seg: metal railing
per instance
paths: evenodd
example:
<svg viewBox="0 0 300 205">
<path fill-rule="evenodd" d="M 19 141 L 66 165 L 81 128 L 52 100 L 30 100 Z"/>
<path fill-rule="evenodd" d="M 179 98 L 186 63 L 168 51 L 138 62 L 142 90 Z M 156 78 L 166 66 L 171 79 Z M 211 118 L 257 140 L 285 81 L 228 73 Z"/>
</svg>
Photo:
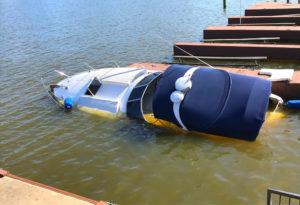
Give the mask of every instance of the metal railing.
<svg viewBox="0 0 300 205">
<path fill-rule="evenodd" d="M 300 195 L 298 194 L 287 192 L 279 190 L 271 189 L 273 188 L 268 188 L 267 193 L 267 205 L 300 205 Z"/>
</svg>

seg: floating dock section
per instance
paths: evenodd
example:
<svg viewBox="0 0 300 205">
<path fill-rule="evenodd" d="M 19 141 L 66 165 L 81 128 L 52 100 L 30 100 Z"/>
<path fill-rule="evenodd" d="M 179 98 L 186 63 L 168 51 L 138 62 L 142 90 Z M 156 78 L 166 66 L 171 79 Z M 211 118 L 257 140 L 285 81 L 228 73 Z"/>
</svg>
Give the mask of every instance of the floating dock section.
<svg viewBox="0 0 300 205">
<path fill-rule="evenodd" d="M 174 57 L 178 57 L 180 59 L 194 59 L 192 55 L 197 56 L 201 59 L 206 60 L 208 59 L 213 60 L 238 61 L 269 60 L 287 60 L 300 61 L 300 25 L 300 10 L 300 4 L 265 3 L 260 3 L 247 9 L 245 17 L 232 17 L 228 19 L 229 26 L 210 26 L 203 30 L 203 42 L 189 43 L 178 43 L 174 45 Z"/>
<path fill-rule="evenodd" d="M 290 4 L 278 3 L 274 3 L 268 2 L 270 3 L 258 3 L 253 6 L 250 7 L 245 10 L 245 15 L 248 16 L 263 16 L 278 15 L 282 15 L 299 14 L 300 12 L 300 4 Z"/>
<path fill-rule="evenodd" d="M 55 204 L 64 205 L 108 205 L 109 203 L 102 201 L 97 201 L 80 196 L 39 183 L 20 177 L 14 175 L 4 170 L 0 170 L 0 204 L 3 205 L 57 205 Z"/>
<path fill-rule="evenodd" d="M 261 57 L 266 57 L 267 59 L 298 60 L 300 59 L 300 45 L 290 45 L 268 44 L 257 44 L 239 43 L 233 44 L 235 43 L 209 43 L 195 42 L 191 43 L 179 42 L 174 45 L 174 57 L 184 58 L 185 57 L 189 58 L 192 57 L 185 52 L 187 52 L 192 55 L 197 56 L 201 58 L 210 56 L 215 58 L 220 57 L 254 57 L 252 58 Z"/>
<path fill-rule="evenodd" d="M 293 75 L 293 77 L 291 81 L 276 81 L 272 82 L 272 93 L 273 93 L 282 97 L 283 99 L 288 100 L 300 99 L 300 71 L 295 71 Z M 267 79 L 271 76 L 264 75 L 259 75 L 259 70 L 247 69 L 236 68 L 220 67 L 215 67 L 218 69 L 226 70 L 226 71 L 238 74 L 253 76 L 258 77 L 265 79 Z M 167 69 L 170 65 L 170 64 L 145 63 L 144 63 L 136 63 L 129 66 L 131 67 L 144 68 L 155 71 L 163 71 Z"/>
<path fill-rule="evenodd" d="M 300 14 L 299 16 L 295 15 L 284 15 L 282 16 L 251 16 L 233 17 L 229 17 L 228 20 L 228 25 L 240 25 L 241 22 L 242 26 L 244 24 L 256 26 L 261 25 L 276 25 L 274 24 L 281 25 L 292 24 L 296 25 L 300 25 Z"/>
<path fill-rule="evenodd" d="M 208 26 L 204 31 L 204 39 L 227 39 L 250 38 L 258 38 L 279 37 L 281 41 L 296 41 L 300 42 L 300 26 L 246 26 Z"/>
</svg>

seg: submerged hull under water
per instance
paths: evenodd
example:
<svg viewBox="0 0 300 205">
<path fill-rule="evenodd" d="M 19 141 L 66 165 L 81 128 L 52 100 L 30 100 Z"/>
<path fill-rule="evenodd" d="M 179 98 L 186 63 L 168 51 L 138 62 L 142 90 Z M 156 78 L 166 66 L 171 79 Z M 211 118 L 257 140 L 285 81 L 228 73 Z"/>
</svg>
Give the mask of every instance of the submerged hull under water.
<svg viewBox="0 0 300 205">
<path fill-rule="evenodd" d="M 269 97 L 271 93 L 271 82 L 263 79 L 230 73 L 226 71 L 216 69 L 178 65 L 172 65 L 164 72 L 150 72 L 142 68 L 117 68 L 96 70 L 92 72 L 86 72 L 69 77 L 60 82 L 56 85 L 51 87 L 51 94 L 65 106 L 77 107 L 90 113 L 116 117 L 124 114 L 131 118 L 142 119 L 153 124 L 160 125 L 166 127 L 178 127 L 186 130 L 246 140 L 255 140 L 264 121 L 269 101 Z M 104 74 L 108 72 L 112 74 Z"/>
</svg>

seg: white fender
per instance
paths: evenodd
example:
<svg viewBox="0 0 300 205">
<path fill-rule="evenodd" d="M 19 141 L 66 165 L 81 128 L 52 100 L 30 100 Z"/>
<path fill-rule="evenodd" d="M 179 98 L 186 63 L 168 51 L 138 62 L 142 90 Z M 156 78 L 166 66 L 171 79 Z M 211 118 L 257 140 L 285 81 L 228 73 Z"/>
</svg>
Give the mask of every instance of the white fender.
<svg viewBox="0 0 300 205">
<path fill-rule="evenodd" d="M 185 92 L 189 90 L 190 88 L 191 90 L 192 84 L 192 83 L 189 77 L 185 76 L 178 78 L 175 83 L 175 86 L 176 90 L 183 92 Z"/>
<path fill-rule="evenodd" d="M 180 125 L 184 130 L 188 130 L 182 121 L 180 115 L 180 107 L 181 103 L 184 99 L 185 95 L 192 87 L 192 83 L 191 78 L 193 74 L 199 67 L 194 67 L 192 68 L 191 68 L 181 77 L 177 79 L 175 83 L 175 87 L 176 91 L 172 92 L 170 99 L 173 103 L 173 112 L 176 118 L 176 119 Z"/>
<path fill-rule="evenodd" d="M 259 74 L 265 75 L 269 75 L 271 77 L 267 79 L 269 80 L 272 81 L 288 81 L 292 80 L 294 72 L 294 70 L 292 69 L 261 69 L 259 72 Z"/>
</svg>

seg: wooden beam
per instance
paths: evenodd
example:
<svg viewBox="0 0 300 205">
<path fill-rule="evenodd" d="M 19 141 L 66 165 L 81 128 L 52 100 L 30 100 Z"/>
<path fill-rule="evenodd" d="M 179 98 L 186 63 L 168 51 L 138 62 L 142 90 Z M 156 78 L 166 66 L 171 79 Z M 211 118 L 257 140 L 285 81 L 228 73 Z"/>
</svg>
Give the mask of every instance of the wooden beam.
<svg viewBox="0 0 300 205">
<path fill-rule="evenodd" d="M 300 26 L 245 26 L 209 26 L 203 31 L 204 35 L 204 39 L 226 39 L 249 38 L 259 38 L 280 37 L 280 41 L 299 42 L 300 42 Z"/>
<path fill-rule="evenodd" d="M 300 12 L 300 6 L 297 4 L 292 4 L 274 3 L 269 2 L 267 3 L 259 3 L 246 9 L 245 12 L 245 16 L 265 16 L 278 15 L 295 14 L 299 14 Z"/>
<path fill-rule="evenodd" d="M 228 57 L 238 57 L 261 56 L 265 56 L 269 59 L 278 59 L 293 60 L 300 61 L 300 45 L 287 45 L 265 44 L 259 44 L 237 43 L 200 43 L 202 42 L 196 43 L 192 43 L 180 42 L 175 44 L 173 48 L 175 56 L 189 56 L 186 52 L 190 53 L 190 54 L 195 56 L 199 56 Z"/>
<path fill-rule="evenodd" d="M 239 24 L 241 23 L 235 24 L 228 24 L 228 26 L 293 26 L 297 24 L 294 23 L 285 22 L 281 23 L 245 23 Z"/>
<path fill-rule="evenodd" d="M 268 41 L 279 41 L 280 39 L 280 37 L 271 37 L 265 38 L 261 37 L 263 38 L 245 38 L 229 39 L 205 39 L 202 41 L 207 42 L 243 42 L 247 41 L 245 42 L 261 41 L 265 42 Z"/>
<path fill-rule="evenodd" d="M 234 17 L 229 17 L 228 20 L 228 24 L 239 24 L 241 18 L 241 21 L 242 25 L 247 24 L 253 24 L 273 23 L 293 23 L 299 25 L 300 25 L 300 16 L 290 15 L 283 15 L 279 16 L 252 16 Z"/>
<path fill-rule="evenodd" d="M 198 59 L 215 60 L 266 60 L 267 58 L 267 56 L 242 56 L 244 57 L 236 56 L 229 56 L 225 57 L 217 56 L 187 56 L 179 55 L 175 55 L 174 58 L 191 59 L 195 59 L 195 57 L 200 58 Z"/>
</svg>

